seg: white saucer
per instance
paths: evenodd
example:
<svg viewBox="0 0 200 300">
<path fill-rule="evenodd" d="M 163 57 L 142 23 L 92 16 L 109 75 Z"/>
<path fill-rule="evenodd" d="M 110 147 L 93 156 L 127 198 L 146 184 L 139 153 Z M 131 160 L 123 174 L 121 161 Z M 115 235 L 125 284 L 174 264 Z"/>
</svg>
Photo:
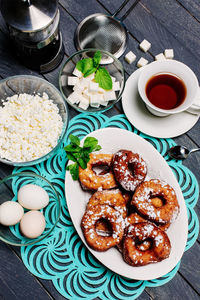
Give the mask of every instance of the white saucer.
<svg viewBox="0 0 200 300">
<path fill-rule="evenodd" d="M 187 112 L 183 112 L 164 117 L 159 117 L 155 116 L 148 111 L 145 105 L 141 99 L 138 93 L 138 89 L 137 84 L 141 69 L 138 69 L 128 78 L 122 98 L 122 104 L 125 115 L 133 126 L 142 132 L 148 135 L 160 138 L 170 138 L 178 136 L 185 133 L 193 127 L 199 119 L 199 115 L 194 115 Z"/>
</svg>

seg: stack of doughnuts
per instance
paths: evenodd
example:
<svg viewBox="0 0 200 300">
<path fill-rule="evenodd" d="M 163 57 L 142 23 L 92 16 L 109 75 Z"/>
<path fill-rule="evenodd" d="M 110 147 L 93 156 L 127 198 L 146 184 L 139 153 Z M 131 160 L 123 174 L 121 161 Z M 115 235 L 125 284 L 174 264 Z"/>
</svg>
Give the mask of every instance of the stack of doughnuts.
<svg viewBox="0 0 200 300">
<path fill-rule="evenodd" d="M 89 190 L 93 193 L 89 200 L 81 222 L 81 227 L 87 244 L 93 249 L 97 251 L 105 251 L 115 246 L 121 251 L 124 261 L 132 266 L 142 266 L 161 261 L 170 255 L 171 247 L 170 241 L 166 232 L 171 223 L 174 222 L 179 212 L 179 206 L 175 192 L 170 185 L 158 179 L 145 180 L 147 173 L 147 167 L 146 163 L 140 155 L 129 150 L 120 150 L 113 154 L 90 154 L 90 160 L 87 165 L 86 169 L 79 168 L 79 180 L 81 185 L 84 190 Z M 105 169 L 97 174 L 93 168 L 105 166 Z"/>
</svg>

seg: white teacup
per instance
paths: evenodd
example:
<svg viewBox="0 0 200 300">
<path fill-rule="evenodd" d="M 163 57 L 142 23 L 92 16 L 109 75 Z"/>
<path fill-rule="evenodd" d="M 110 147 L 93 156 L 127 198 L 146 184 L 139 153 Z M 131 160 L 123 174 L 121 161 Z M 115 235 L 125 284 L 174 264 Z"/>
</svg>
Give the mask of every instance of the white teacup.
<svg viewBox="0 0 200 300">
<path fill-rule="evenodd" d="M 141 97 L 148 109 L 151 113 L 157 116 L 166 116 L 170 114 L 181 113 L 179 112 L 186 111 L 193 114 L 200 114 L 200 104 L 199 89 L 200 91 L 198 80 L 196 76 L 192 70 L 186 65 L 178 61 L 174 60 L 167 60 L 163 61 L 156 61 L 144 67 L 139 77 L 138 84 L 138 90 Z M 156 106 L 150 102 L 146 94 L 146 86 L 149 80 L 154 76 L 159 74 L 168 74 L 178 77 L 183 81 L 186 88 L 186 94 L 183 102 L 178 106 L 174 108 L 170 109 L 163 109 Z M 196 103 L 198 99 L 196 98 L 199 97 L 199 103 Z"/>
</svg>

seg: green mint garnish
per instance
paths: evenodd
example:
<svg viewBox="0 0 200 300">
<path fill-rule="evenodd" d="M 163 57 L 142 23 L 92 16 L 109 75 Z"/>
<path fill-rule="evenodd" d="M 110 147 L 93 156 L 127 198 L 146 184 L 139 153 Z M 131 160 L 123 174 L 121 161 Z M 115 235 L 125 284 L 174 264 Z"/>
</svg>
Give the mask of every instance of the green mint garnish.
<svg viewBox="0 0 200 300">
<path fill-rule="evenodd" d="M 95 81 L 100 84 L 99 85 L 100 87 L 106 90 L 108 90 L 112 89 L 112 81 L 111 77 L 109 73 L 105 68 L 99 67 L 95 75 Z"/>
<path fill-rule="evenodd" d="M 69 137 L 70 141 L 70 144 L 65 147 L 64 148 L 64 149 L 69 160 L 73 161 L 74 163 L 67 166 L 67 170 L 69 170 L 73 180 L 78 180 L 79 174 L 79 166 L 83 169 L 87 169 L 87 163 L 89 162 L 90 158 L 89 154 L 92 152 L 97 151 L 101 149 L 101 145 L 98 145 L 98 141 L 96 138 L 92 137 L 87 137 L 84 142 L 83 147 L 80 146 L 80 140 L 78 137 L 71 134 Z"/>
<path fill-rule="evenodd" d="M 100 51 L 96 51 L 93 58 L 86 58 L 81 60 L 76 64 L 76 68 L 80 71 L 82 72 L 84 77 L 87 77 L 92 74 L 95 73 L 95 81 L 100 84 L 98 85 L 102 88 L 106 90 L 111 90 L 112 88 L 112 81 L 111 77 L 109 73 L 106 69 L 99 66 L 102 56 Z"/>
</svg>

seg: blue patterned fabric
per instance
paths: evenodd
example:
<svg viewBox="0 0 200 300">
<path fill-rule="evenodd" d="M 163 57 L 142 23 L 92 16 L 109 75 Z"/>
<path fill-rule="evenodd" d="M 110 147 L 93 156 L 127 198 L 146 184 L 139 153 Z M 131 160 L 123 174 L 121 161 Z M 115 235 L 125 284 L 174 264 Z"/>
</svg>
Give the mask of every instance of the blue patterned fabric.
<svg viewBox="0 0 200 300">
<path fill-rule="evenodd" d="M 58 292 L 68 299 L 94 299 L 98 297 L 103 300 L 109 299 L 136 299 L 143 291 L 147 287 L 156 287 L 164 284 L 174 277 L 179 268 L 179 264 L 170 272 L 161 278 L 149 281 L 133 280 L 120 276 L 107 269 L 93 257 L 80 239 L 75 230 L 68 212 L 65 197 L 64 188 L 65 172 L 67 159 L 62 146 L 55 155 L 44 162 L 31 167 L 25 167 L 15 168 L 13 172 L 30 171 L 34 172 L 43 176 L 53 184 L 59 195 L 61 200 L 62 208 L 60 219 L 54 230 L 42 241 L 32 246 L 21 247 L 21 255 L 24 263 L 28 270 L 38 277 L 44 279 L 51 280 Z M 164 157 L 175 174 L 183 193 L 187 207 L 189 226 L 187 246 L 185 250 L 188 250 L 195 242 L 197 238 L 199 230 L 199 224 L 194 208 L 197 202 L 199 194 L 199 187 L 196 179 L 192 172 L 187 168 L 183 166 L 181 161 L 176 161 L 169 158 L 166 153 L 170 146 L 174 146 L 175 142 L 171 139 L 159 139 L 147 136 L 139 132 L 133 128 L 124 115 L 119 115 L 112 117 L 107 117 L 100 113 L 95 115 L 87 114 L 80 114 L 70 121 L 64 145 L 69 143 L 68 136 L 72 133 L 82 138 L 91 132 L 100 128 L 111 127 L 116 127 L 132 131 L 141 136 L 151 143 L 161 154 Z M 49 210 L 49 219 L 53 219 L 53 210 Z M 13 189 L 17 189 L 17 182 L 13 182 Z M 29 177 L 26 183 L 30 183 Z"/>
</svg>

